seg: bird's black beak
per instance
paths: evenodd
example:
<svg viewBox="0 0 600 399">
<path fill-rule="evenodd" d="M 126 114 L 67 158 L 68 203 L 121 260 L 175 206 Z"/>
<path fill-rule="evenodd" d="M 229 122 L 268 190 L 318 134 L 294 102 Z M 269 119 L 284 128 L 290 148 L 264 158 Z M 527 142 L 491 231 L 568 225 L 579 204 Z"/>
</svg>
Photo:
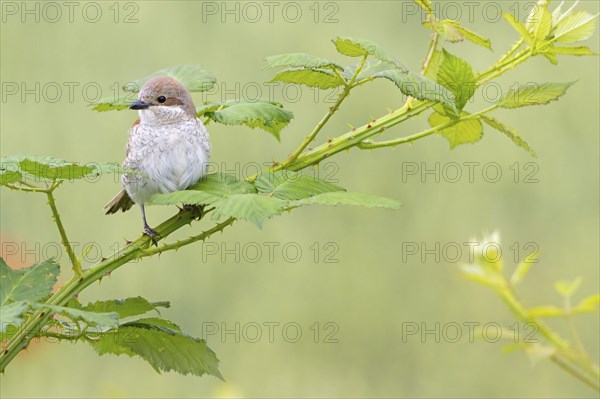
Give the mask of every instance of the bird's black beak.
<svg viewBox="0 0 600 399">
<path fill-rule="evenodd" d="M 133 102 L 129 108 L 135 110 L 146 109 L 151 105 L 139 99 L 134 102 Z"/>
</svg>

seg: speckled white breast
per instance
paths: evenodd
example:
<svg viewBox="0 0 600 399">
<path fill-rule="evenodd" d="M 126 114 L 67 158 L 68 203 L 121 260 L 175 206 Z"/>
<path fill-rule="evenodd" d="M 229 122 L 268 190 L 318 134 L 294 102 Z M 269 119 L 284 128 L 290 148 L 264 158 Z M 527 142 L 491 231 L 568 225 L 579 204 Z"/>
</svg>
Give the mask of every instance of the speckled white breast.
<svg viewBox="0 0 600 399">
<path fill-rule="evenodd" d="M 155 193 L 166 193 L 183 190 L 198 182 L 206 173 L 210 156 L 210 141 L 208 133 L 202 122 L 198 119 L 188 119 L 173 123 L 157 124 L 150 120 L 151 114 L 146 114 L 147 118 L 142 117 L 145 113 L 140 113 L 143 122 L 131 128 L 127 148 L 127 156 L 124 162 L 124 167 L 138 170 L 144 174 L 123 174 L 122 179 L 123 186 L 133 201 L 138 204 L 144 204 Z"/>
</svg>

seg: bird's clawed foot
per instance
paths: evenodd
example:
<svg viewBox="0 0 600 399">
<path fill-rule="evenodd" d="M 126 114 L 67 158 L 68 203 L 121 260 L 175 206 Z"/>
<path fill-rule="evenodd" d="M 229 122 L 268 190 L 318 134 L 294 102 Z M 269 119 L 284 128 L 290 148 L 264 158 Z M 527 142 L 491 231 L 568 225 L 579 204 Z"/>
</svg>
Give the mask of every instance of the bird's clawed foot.
<svg viewBox="0 0 600 399">
<path fill-rule="evenodd" d="M 185 204 L 184 204 L 180 211 L 180 212 L 191 211 L 192 215 L 195 220 L 199 220 L 203 217 L 205 205 Z"/>
<path fill-rule="evenodd" d="M 147 225 L 145 225 L 144 228 L 144 234 L 145 234 L 151 238 L 153 245 L 158 246 L 158 242 L 156 238 L 160 236 L 160 234 L 154 229 Z"/>
</svg>

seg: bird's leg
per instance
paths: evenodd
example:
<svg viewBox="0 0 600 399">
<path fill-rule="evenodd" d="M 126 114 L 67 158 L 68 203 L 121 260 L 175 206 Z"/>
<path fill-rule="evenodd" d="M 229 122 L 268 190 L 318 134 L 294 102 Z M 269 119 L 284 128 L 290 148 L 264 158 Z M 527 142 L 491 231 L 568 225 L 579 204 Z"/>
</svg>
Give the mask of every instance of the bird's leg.
<svg viewBox="0 0 600 399">
<path fill-rule="evenodd" d="M 150 237 L 152 241 L 152 243 L 156 246 L 158 246 L 158 242 L 155 238 L 159 236 L 159 233 L 148 225 L 146 220 L 145 211 L 144 204 L 140 205 L 141 209 L 144 227 L 144 233 Z"/>
<path fill-rule="evenodd" d="M 194 218 L 194 219 L 199 220 L 203 217 L 205 205 L 186 204 L 185 203 L 181 209 L 181 212 L 187 211 L 191 211 Z"/>
</svg>

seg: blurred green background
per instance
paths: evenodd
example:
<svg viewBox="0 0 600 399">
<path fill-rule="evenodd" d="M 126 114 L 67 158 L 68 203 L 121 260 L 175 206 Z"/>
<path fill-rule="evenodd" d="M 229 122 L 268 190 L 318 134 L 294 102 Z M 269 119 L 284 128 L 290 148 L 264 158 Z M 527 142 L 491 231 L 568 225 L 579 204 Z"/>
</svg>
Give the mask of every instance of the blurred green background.
<svg viewBox="0 0 600 399">
<path fill-rule="evenodd" d="M 400 199 L 404 207 L 398 211 L 356 208 L 303 208 L 269 221 L 262 230 L 241 221 L 205 246 L 199 245 L 126 266 L 84 292 L 82 301 L 142 295 L 151 300 L 171 300 L 172 308 L 162 313 L 197 337 L 211 327 L 234 329 L 239 322 L 239 343 L 234 334 L 205 336 L 220 360 L 226 383 L 211 377 L 185 377 L 171 373 L 158 375 L 141 359 L 97 355 L 87 345 L 40 343 L 19 355 L 1 379 L 1 397 L 593 397 L 595 393 L 546 361 L 533 368 L 522 353 L 501 354 L 503 343 L 469 342 L 466 323 L 513 325 L 513 317 L 493 293 L 459 276 L 459 262 L 405 254 L 407 242 L 433 247 L 465 242 L 486 232 L 500 230 L 507 267 L 515 263 L 509 245 L 534 242 L 542 249 L 540 260 L 521 287 L 521 296 L 529 305 L 560 304 L 552 282 L 581 276 L 584 281 L 576 299 L 599 291 L 599 91 L 598 57 L 562 57 L 558 66 L 536 58 L 501 78 L 500 87 L 507 88 L 518 82 L 578 81 L 559 102 L 495 114 L 522 134 L 539 154 L 537 160 L 488 127 L 482 141 L 450 151 L 444 137 L 432 137 L 395 149 L 342 153 L 320 168 L 322 178 L 335 179 L 348 189 Z M 39 2 L 13 3 L 18 7 L 39 7 L 39 22 L 31 15 L 2 13 L 0 81 L 18 83 L 20 92 L 9 96 L 4 89 L 1 107 L 1 154 L 45 154 L 73 161 L 122 162 L 128 127 L 137 116 L 131 111 L 100 113 L 90 111 L 85 99 L 112 95 L 115 86 L 171 65 L 201 63 L 219 78 L 218 92 L 195 96 L 196 101 L 271 96 L 266 82 L 274 73 L 263 69 L 263 57 L 286 52 L 306 52 L 348 64 L 353 60 L 337 55 L 330 39 L 342 35 L 366 38 L 378 43 L 417 72 L 430 37 L 409 3 L 397 1 L 273 2 L 271 22 L 266 3 L 169 1 L 99 2 L 90 8 L 79 2 L 70 23 L 66 6 L 56 21 L 56 11 Z M 230 171 L 253 174 L 252 164 L 285 158 L 305 136 L 328 108 L 326 93 L 275 86 L 271 93 L 296 115 L 278 143 L 264 131 L 210 124 L 214 162 Z M 66 183 L 56 198 L 71 240 L 79 244 L 92 243 L 95 249 L 87 258 L 97 259 L 141 234 L 139 210 L 106 217 L 101 207 L 121 188 L 117 177 L 109 174 L 94 183 Z M 58 238 L 43 197 L 1 190 L 1 241 L 19 244 L 19 254 L 3 254 L 14 267 L 39 261 L 41 256 L 55 254 Z M 496 14 L 499 2 L 475 2 L 471 21 L 465 4 L 445 1 L 440 16 L 454 19 L 492 39 L 494 53 L 467 43 L 444 46 L 472 63 L 481 72 L 510 47 L 517 34 Z M 403 104 L 403 97 L 390 82 L 380 81 L 356 90 L 320 136 L 322 141 L 347 131 L 347 123 L 358 126 Z M 455 322 L 462 326 L 462 338 L 456 343 L 429 335 L 402 336 L 408 322 L 439 331 Z M 597 362 L 599 321 L 596 314 L 577 317 L 582 338 Z M 450 171 L 455 162 L 464 174 L 458 182 L 405 174 L 407 166 Z M 426 117 L 386 132 L 386 137 L 411 134 L 426 127 Z M 173 214 L 177 209 L 153 207 L 147 211 L 152 226 Z M 503 176 L 494 184 L 483 179 L 482 168 L 492 162 L 498 164 Z M 502 2 L 503 9 L 526 17 L 526 2 Z M 21 99 L 21 84 L 33 89 L 39 81 L 39 102 L 30 94 Z M 282 334 L 285 323 L 301 327 L 302 337 L 294 344 L 295 329 Z M 205 222 L 177 232 L 183 237 L 211 225 Z M 598 13 L 598 2 L 584 0 L 579 7 Z M 326 323 L 336 327 L 334 342 L 326 342 Z M 468 162 L 479 163 L 472 183 L 468 178 Z M 525 183 L 525 175 L 535 167 L 537 183 Z M 262 326 L 262 338 L 251 343 L 256 324 Z M 470 111 L 486 105 L 479 92 Z M 598 52 L 598 32 L 586 44 Z M 279 323 L 269 343 L 267 323 Z M 68 273 L 67 256 L 62 252 L 63 273 Z M 566 334 L 560 319 L 550 324 Z M 522 173 L 514 182 L 514 163 Z M 62 89 L 61 97 L 55 101 L 57 83 Z M 315 322 L 320 332 L 315 344 Z M 325 261 L 330 253 L 337 263 Z M 127 16 L 138 21 L 123 23 Z M 275 248 L 271 259 L 267 247 Z"/>
</svg>

